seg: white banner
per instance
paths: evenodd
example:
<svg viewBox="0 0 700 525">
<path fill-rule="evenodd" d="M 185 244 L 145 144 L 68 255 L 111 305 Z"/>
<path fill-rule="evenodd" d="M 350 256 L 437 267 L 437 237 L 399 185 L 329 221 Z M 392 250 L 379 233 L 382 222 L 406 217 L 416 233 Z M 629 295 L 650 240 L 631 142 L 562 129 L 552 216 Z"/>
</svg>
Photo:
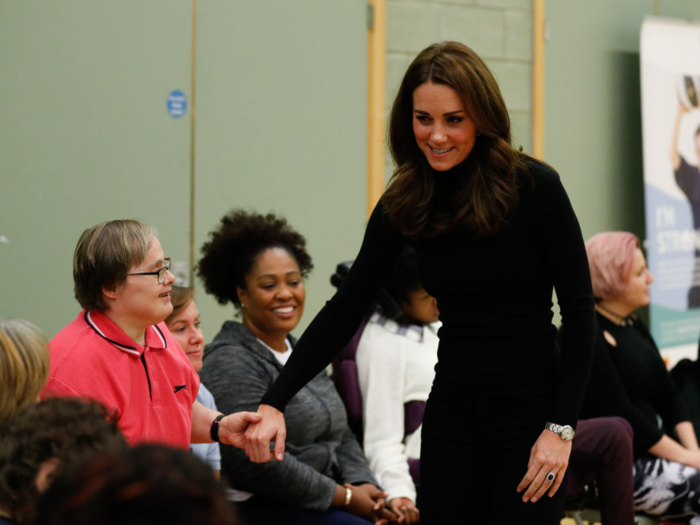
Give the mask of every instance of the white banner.
<svg viewBox="0 0 700 525">
<path fill-rule="evenodd" d="M 655 278 L 650 290 L 650 309 L 651 331 L 669 366 L 684 357 L 697 358 L 698 340 L 700 336 L 700 172 L 697 167 L 700 160 L 700 25 L 676 20 L 649 18 L 642 23 L 640 53 L 644 170 L 648 265 Z"/>
</svg>

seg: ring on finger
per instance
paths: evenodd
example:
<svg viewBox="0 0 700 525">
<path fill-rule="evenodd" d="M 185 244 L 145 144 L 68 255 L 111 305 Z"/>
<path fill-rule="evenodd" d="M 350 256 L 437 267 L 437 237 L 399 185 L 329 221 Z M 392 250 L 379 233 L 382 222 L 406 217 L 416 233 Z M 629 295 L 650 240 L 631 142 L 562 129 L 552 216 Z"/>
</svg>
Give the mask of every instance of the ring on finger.
<svg viewBox="0 0 700 525">
<path fill-rule="evenodd" d="M 546 481 L 550 483 L 554 481 L 555 477 L 555 475 L 553 472 L 549 472 L 546 477 Z"/>
</svg>

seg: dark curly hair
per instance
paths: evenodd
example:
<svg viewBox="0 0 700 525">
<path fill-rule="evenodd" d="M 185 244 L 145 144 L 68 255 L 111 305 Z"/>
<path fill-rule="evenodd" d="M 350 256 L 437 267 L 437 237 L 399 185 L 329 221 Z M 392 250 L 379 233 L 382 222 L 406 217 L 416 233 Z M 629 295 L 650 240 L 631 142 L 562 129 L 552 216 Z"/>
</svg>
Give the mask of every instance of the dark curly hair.
<svg viewBox="0 0 700 525">
<path fill-rule="evenodd" d="M 189 452 L 155 444 L 142 444 L 131 449 L 104 452 L 75 464 L 61 473 L 39 500 L 35 525 L 90 525 L 94 524 L 113 525 L 131 524 L 140 525 L 234 525 L 239 523 L 233 508 L 226 499 L 223 488 L 214 477 L 210 468 Z"/>
<path fill-rule="evenodd" d="M 10 513 L 15 521 L 22 523 L 31 521 L 38 493 L 35 481 L 42 465 L 49 460 L 59 460 L 62 468 L 94 452 L 102 450 L 121 450 L 127 447 L 125 439 L 118 428 L 113 414 L 100 403 L 73 398 L 51 398 L 26 408 L 17 415 L 3 431 L 0 441 L 0 508 Z"/>
<path fill-rule="evenodd" d="M 206 291 L 215 297 L 220 304 L 224 305 L 230 302 L 240 308 L 240 302 L 236 288 L 247 289 L 245 279 L 253 267 L 258 256 L 263 252 L 271 248 L 281 248 L 287 251 L 295 260 L 299 266 L 302 277 L 306 277 L 313 267 L 312 259 L 306 250 L 306 239 L 288 224 L 286 219 L 270 213 L 266 215 L 235 209 L 224 216 L 218 229 L 210 232 L 210 240 L 201 247 L 202 256 L 197 267 L 197 273 L 202 280 Z"/>
</svg>

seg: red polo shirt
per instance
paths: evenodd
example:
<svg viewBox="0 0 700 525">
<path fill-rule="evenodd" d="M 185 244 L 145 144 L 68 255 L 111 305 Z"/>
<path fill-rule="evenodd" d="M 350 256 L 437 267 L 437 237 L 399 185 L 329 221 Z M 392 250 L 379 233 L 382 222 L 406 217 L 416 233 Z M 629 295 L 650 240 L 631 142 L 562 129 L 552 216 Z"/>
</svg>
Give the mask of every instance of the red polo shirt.
<svg viewBox="0 0 700 525">
<path fill-rule="evenodd" d="M 72 396 L 96 399 L 116 412 L 120 429 L 130 443 L 157 442 L 180 448 L 188 448 L 191 440 L 192 409 L 199 387 L 199 378 L 179 346 L 163 323 L 149 327 L 145 335 L 145 348 L 132 340 L 105 315 L 97 311 L 83 312 L 51 340 L 49 347 L 51 359 L 49 380 L 41 395 L 42 399 L 49 396 Z"/>
</svg>

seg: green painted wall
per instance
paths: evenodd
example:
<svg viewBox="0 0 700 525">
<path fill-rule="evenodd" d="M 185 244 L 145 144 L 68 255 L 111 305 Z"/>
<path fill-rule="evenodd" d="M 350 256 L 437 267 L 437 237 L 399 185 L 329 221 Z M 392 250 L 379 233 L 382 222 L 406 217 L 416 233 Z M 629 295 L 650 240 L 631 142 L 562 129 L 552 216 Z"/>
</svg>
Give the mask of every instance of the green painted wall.
<svg viewBox="0 0 700 525">
<path fill-rule="evenodd" d="M 593 0 L 585 2 L 550 1 L 545 5 L 549 36 L 546 46 L 545 115 L 545 158 L 560 172 L 580 221 L 585 238 L 605 230 L 625 230 L 634 232 L 643 239 L 645 235 L 639 63 L 639 35 L 643 18 L 655 14 L 653 0 Z M 700 3 L 695 0 L 660 0 L 658 15 L 700 20 Z"/>
<path fill-rule="evenodd" d="M 546 3 L 547 38 L 546 47 L 545 101 L 545 160 L 559 171 L 578 217 L 585 240 L 601 231 L 619 230 L 630 231 L 645 240 L 639 53 L 639 39 L 643 17 L 654 15 L 700 20 L 700 3 L 695 0 L 659 0 L 659 11 L 654 13 L 654 0 L 591 0 L 586 2 L 550 1 Z M 647 308 L 639 313 L 648 321 Z"/>
<path fill-rule="evenodd" d="M 186 119 L 172 119 L 165 110 L 168 93 L 174 89 L 186 90 L 189 83 L 189 2 L 166 0 L 102 2 L 26 0 L 22 2 L 0 1 L 0 193 L 0 233 L 9 242 L 0 244 L 0 316 L 27 318 L 42 327 L 50 336 L 75 317 L 79 309 L 72 292 L 72 254 L 82 230 L 101 221 L 119 218 L 136 218 L 157 226 L 163 244 L 174 259 L 184 259 L 189 216 L 180 212 L 188 203 L 189 124 Z"/>
<path fill-rule="evenodd" d="M 97 1 L 0 0 L 0 288 L 0 315 L 29 318 L 52 334 L 73 318 L 78 307 L 72 297 L 71 258 L 80 231 L 98 221 L 130 216 L 157 225 L 165 249 L 175 261 L 188 261 L 189 209 L 189 115 L 175 120 L 164 111 L 167 94 L 175 88 L 190 93 L 190 0 Z M 198 2 L 196 188 L 195 234 L 198 248 L 224 212 L 234 207 L 280 212 L 306 235 L 317 266 L 308 283 L 308 305 L 303 327 L 332 291 L 327 279 L 336 262 L 355 256 L 365 222 L 366 33 L 364 0 L 242 1 L 208 0 Z M 639 30 L 644 16 L 654 14 L 654 0 L 593 0 L 589 2 L 546 2 L 549 37 L 546 46 L 546 159 L 561 172 L 587 237 L 601 230 L 627 229 L 644 237 L 639 86 Z M 529 149 L 529 98 L 528 76 L 517 72 L 530 66 L 531 54 L 528 42 L 530 3 L 523 0 L 482 0 L 471 2 L 389 0 L 387 99 L 411 56 L 426 43 L 444 38 L 463 38 L 485 54 L 499 76 L 510 107 L 516 112 L 516 137 Z M 695 0 L 660 0 L 658 15 L 700 20 L 700 4 Z M 198 298 L 209 338 L 232 313 L 201 293 Z"/>
<path fill-rule="evenodd" d="M 365 0 L 330 1 L 325 0 L 232 2 L 225 0 L 199 2 L 196 156 L 196 242 L 198 249 L 223 215 L 233 207 L 276 212 L 287 217 L 292 225 L 306 236 L 315 267 L 307 283 L 307 302 L 304 317 L 296 332 L 297 336 L 334 291 L 329 280 L 337 263 L 354 258 L 360 246 L 366 221 L 367 35 Z M 232 317 L 233 307 L 222 307 L 202 292 L 196 298 L 203 317 L 203 328 L 209 339 L 217 333 L 222 322 Z"/>
<path fill-rule="evenodd" d="M 189 260 L 189 112 L 181 119 L 172 118 L 165 109 L 168 93 L 178 88 L 190 96 L 191 4 L 190 0 L 96 1 L 0 0 L 0 269 L 0 316 L 28 318 L 53 335 L 74 317 L 79 308 L 72 295 L 72 252 L 82 230 L 102 220 L 134 217 L 157 226 L 166 254 L 181 263 Z M 307 285 L 307 308 L 303 326 L 332 292 L 328 279 L 336 262 L 352 258 L 359 246 L 365 222 L 366 162 L 366 5 L 364 0 L 284 2 L 269 0 L 244 1 L 205 0 L 197 3 L 196 249 L 224 213 L 233 207 L 280 212 L 307 237 L 316 268 Z M 202 292 L 197 296 L 208 340 L 214 336 L 223 320 L 232 316 L 232 309 L 218 306 Z"/>
</svg>

